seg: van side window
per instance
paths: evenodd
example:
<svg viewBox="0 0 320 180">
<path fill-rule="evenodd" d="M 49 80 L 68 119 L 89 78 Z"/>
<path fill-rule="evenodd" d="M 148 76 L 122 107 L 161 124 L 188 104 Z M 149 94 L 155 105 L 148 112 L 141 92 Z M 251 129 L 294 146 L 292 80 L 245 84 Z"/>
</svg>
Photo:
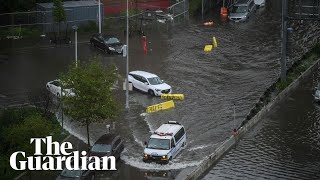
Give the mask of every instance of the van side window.
<svg viewBox="0 0 320 180">
<path fill-rule="evenodd" d="M 171 142 L 171 148 L 175 147 L 174 139 L 172 137 Z"/>
<path fill-rule="evenodd" d="M 175 139 L 176 143 L 182 138 L 185 133 L 184 128 L 181 128 L 177 133 L 175 136 Z"/>
</svg>

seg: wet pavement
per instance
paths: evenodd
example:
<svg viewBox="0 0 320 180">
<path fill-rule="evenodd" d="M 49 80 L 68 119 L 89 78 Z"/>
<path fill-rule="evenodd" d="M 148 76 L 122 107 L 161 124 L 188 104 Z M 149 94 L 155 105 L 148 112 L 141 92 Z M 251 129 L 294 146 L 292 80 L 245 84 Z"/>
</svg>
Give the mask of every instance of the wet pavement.
<svg viewBox="0 0 320 180">
<path fill-rule="evenodd" d="M 164 101 L 158 98 L 153 98 L 139 92 L 130 92 L 130 111 L 126 113 L 121 113 L 116 120 L 116 130 L 125 141 L 126 148 L 122 155 L 117 173 L 110 175 L 112 179 L 140 179 L 157 178 L 172 179 L 182 170 L 196 166 L 224 140 L 231 135 L 231 130 L 239 126 L 246 115 L 266 89 L 278 78 L 280 50 L 280 1 L 275 0 L 267 2 L 266 7 L 257 11 L 256 16 L 247 23 L 227 23 L 213 16 L 213 20 L 218 23 L 211 27 L 205 27 L 200 24 L 191 20 L 189 24 L 184 26 L 177 26 L 169 31 L 153 29 L 146 29 L 148 45 L 148 54 L 144 56 L 140 36 L 130 38 L 130 70 L 144 70 L 157 74 L 173 87 L 173 93 L 181 93 L 185 95 L 185 101 L 175 102 L 176 108 L 171 110 L 147 115 L 144 113 L 147 106 Z M 0 68 L 0 103 L 7 104 L 28 100 L 28 96 L 36 94 L 45 87 L 45 83 L 56 78 L 60 72 L 66 71 L 67 67 L 72 63 L 74 56 L 74 48 L 66 46 L 60 47 L 50 47 L 41 48 L 13 49 L 9 51 L 0 51 L 6 60 L 1 61 Z M 162 124 L 170 120 L 177 120 L 185 126 L 187 133 L 187 147 L 171 162 L 167 165 L 147 164 L 142 162 L 143 142 L 147 140 L 150 134 Z M 114 63 L 118 67 L 121 75 L 125 75 L 125 58 L 118 56 L 105 55 L 98 50 L 92 49 L 86 41 L 90 37 L 84 37 L 78 47 L 79 59 L 84 60 L 93 55 L 101 55 L 103 64 Z M 76 123 L 65 118 L 64 124 L 66 129 L 81 140 L 86 140 L 85 128 Z M 292 56 L 297 58 L 304 52 L 300 48 L 304 42 L 310 42 L 314 35 L 299 36 L 294 34 L 291 36 L 303 41 L 293 41 Z M 111 122 L 103 122 L 90 125 L 91 143 L 99 138 L 105 131 L 105 125 Z M 213 35 L 217 38 L 218 48 L 209 53 L 202 52 L 204 45 L 211 43 Z M 125 106 L 124 91 L 120 90 L 123 82 L 119 82 L 118 88 L 115 92 L 120 104 Z M 233 122 L 233 107 L 234 103 L 236 107 L 236 118 Z M 118 32 L 119 37 L 124 40 L 123 33 Z M 296 31 L 303 35 L 303 31 Z M 104 176 L 110 176 L 107 172 Z"/>
<path fill-rule="evenodd" d="M 305 79 L 287 99 L 276 105 L 270 113 L 263 118 L 261 122 L 238 143 L 235 148 L 230 151 L 218 164 L 213 167 L 203 179 L 205 180 L 214 179 L 286 179 L 320 179 L 320 108 L 319 104 L 313 102 L 314 87 L 319 83 L 320 74 L 320 70 L 317 69 Z"/>
</svg>

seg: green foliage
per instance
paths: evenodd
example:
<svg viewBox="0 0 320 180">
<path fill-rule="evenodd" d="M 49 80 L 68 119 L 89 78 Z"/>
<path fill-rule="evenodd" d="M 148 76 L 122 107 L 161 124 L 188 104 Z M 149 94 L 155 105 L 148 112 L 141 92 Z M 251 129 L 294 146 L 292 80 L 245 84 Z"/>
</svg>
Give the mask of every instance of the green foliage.
<svg viewBox="0 0 320 180">
<path fill-rule="evenodd" d="M 55 22 L 61 23 L 61 22 L 66 20 L 66 16 L 65 11 L 64 9 L 62 0 L 54 0 L 53 3 L 53 17 Z"/>
<path fill-rule="evenodd" d="M 1 146 L 0 151 L 0 179 L 12 179 L 16 176 L 22 172 L 20 171 L 15 171 L 10 167 L 9 160 L 10 155 L 14 152 L 19 151 L 25 151 L 27 155 L 33 154 L 34 150 L 33 144 L 30 144 L 30 138 L 35 137 L 44 137 L 52 135 L 54 141 L 60 141 L 64 139 L 66 135 L 61 135 L 61 128 L 59 124 L 56 120 L 54 115 L 50 114 L 48 117 L 44 117 L 42 112 L 35 108 L 27 107 L 23 108 L 4 110 L 0 112 L 0 142 Z"/>
<path fill-rule="evenodd" d="M 195 15 L 195 14 L 201 7 L 202 1 L 200 0 L 190 0 L 189 3 L 189 9 L 190 15 Z"/>
<path fill-rule="evenodd" d="M 4 131 L 5 136 L 3 136 L 4 140 L 4 143 L 9 144 L 10 144 L 9 151 L 13 152 L 16 150 L 22 150 L 31 155 L 34 150 L 34 146 L 30 144 L 29 145 L 30 139 L 30 138 L 43 137 L 50 135 L 58 134 L 60 128 L 55 127 L 50 121 L 43 117 L 39 114 L 34 114 L 27 117 L 20 123 L 16 125 L 8 127 L 9 128 L 4 129 L 3 133 Z M 12 144 L 11 142 L 16 142 Z"/>
<path fill-rule="evenodd" d="M 278 94 L 288 86 L 303 73 L 319 58 L 320 58 L 320 44 L 318 44 L 315 46 L 308 52 L 302 57 L 302 61 L 299 65 L 295 67 L 287 74 L 287 78 L 285 82 L 281 82 L 281 81 L 276 83 L 276 87 L 278 90 Z"/>
<path fill-rule="evenodd" d="M 72 66 L 67 73 L 61 74 L 60 77 L 64 88 L 68 87 L 72 87 L 75 94 L 75 96 L 63 97 L 62 99 L 64 106 L 64 110 L 72 119 L 81 123 L 82 124 L 87 126 L 87 131 L 90 124 L 91 123 L 113 118 L 117 114 L 118 110 L 118 105 L 116 101 L 113 96 L 112 89 L 111 89 L 114 83 L 117 76 L 115 66 L 110 66 L 106 68 L 101 63 L 99 58 L 95 57 L 86 63 L 79 64 L 78 67 Z M 89 140 L 89 132 L 87 132 L 88 136 L 88 142 Z"/>
</svg>

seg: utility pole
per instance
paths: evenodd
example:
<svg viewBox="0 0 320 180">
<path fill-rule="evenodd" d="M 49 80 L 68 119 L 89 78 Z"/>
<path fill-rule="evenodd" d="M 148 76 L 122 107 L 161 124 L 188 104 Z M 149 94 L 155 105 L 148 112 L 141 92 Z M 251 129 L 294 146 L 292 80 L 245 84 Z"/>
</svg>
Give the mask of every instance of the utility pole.
<svg viewBox="0 0 320 180">
<path fill-rule="evenodd" d="M 127 1 L 127 19 L 126 36 L 126 45 L 127 43 L 126 49 L 127 47 L 126 52 L 127 53 L 126 60 L 127 60 L 126 65 L 126 104 L 125 106 L 126 110 L 129 110 L 129 84 L 128 80 L 129 72 L 129 5 L 128 0 Z"/>
<path fill-rule="evenodd" d="M 234 105 L 233 108 L 234 106 L 233 110 L 234 122 L 233 120 L 234 124 L 233 122 L 234 126 L 234 129 L 236 129 L 236 125 L 235 121 L 236 117 L 235 108 L 235 103 Z"/>
<path fill-rule="evenodd" d="M 100 0 L 97 2 L 99 3 L 98 6 L 98 10 L 99 16 L 98 14 L 99 19 L 98 17 L 99 23 L 99 34 L 101 34 L 101 5 Z"/>
<path fill-rule="evenodd" d="M 202 0 L 202 22 L 204 19 L 204 0 Z"/>
<path fill-rule="evenodd" d="M 280 74 L 281 80 L 282 82 L 286 81 L 286 72 L 287 68 L 286 66 L 287 48 L 287 18 L 288 20 L 287 7 L 288 5 L 287 0 L 282 0 L 282 40 L 281 57 L 281 76 Z"/>
<path fill-rule="evenodd" d="M 74 29 L 75 33 L 75 62 L 76 68 L 78 64 L 77 55 L 77 30 L 78 28 L 75 24 L 72 28 Z"/>
</svg>

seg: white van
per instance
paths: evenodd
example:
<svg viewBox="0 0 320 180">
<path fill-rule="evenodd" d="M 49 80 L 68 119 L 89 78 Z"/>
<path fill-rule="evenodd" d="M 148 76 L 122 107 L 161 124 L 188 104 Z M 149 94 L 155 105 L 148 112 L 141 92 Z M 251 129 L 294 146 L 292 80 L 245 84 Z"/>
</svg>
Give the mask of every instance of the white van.
<svg viewBox="0 0 320 180">
<path fill-rule="evenodd" d="M 182 125 L 175 121 L 169 121 L 169 122 L 160 126 L 150 137 L 149 141 L 145 143 L 146 147 L 144 150 L 143 162 L 154 162 L 166 164 L 172 159 L 180 152 L 182 148 L 186 146 L 186 133 L 184 128 L 183 125 Z"/>
</svg>

